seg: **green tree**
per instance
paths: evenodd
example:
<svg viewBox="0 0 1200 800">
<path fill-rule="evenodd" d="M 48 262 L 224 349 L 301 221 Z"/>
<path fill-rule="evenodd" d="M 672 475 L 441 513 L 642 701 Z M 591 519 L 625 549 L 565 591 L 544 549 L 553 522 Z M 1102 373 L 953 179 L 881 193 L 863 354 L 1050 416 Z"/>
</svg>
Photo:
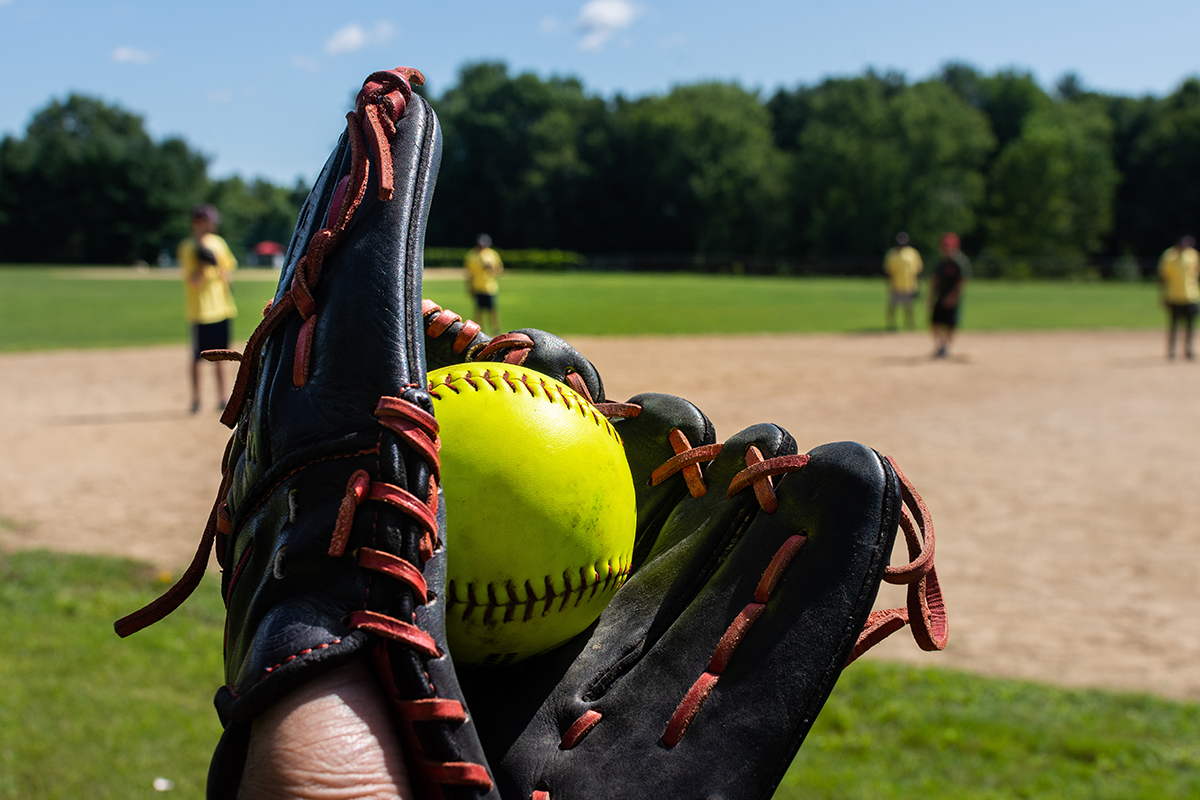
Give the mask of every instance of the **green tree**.
<svg viewBox="0 0 1200 800">
<path fill-rule="evenodd" d="M 1129 110 L 1136 126 L 1129 149 L 1128 163 L 1124 165 L 1128 186 L 1122 194 L 1120 207 L 1122 227 L 1118 235 L 1141 254 L 1157 254 L 1170 245 L 1181 233 L 1200 233 L 1200 136 L 1200 79 L 1190 77 L 1176 91 L 1160 101 L 1146 100 Z"/>
<path fill-rule="evenodd" d="M 794 176 L 796 220 L 805 240 L 796 244 L 819 255 L 878 254 L 899 230 L 906 230 L 921 249 L 932 250 L 941 234 L 949 229 L 968 234 L 976 225 L 976 212 L 984 197 L 983 163 L 995 144 L 985 117 L 940 82 L 928 81 L 898 90 L 870 75 L 865 77 L 825 81 L 811 96 L 810 118 L 799 136 Z"/>
<path fill-rule="evenodd" d="M 187 210 L 204 189 L 206 162 L 180 139 L 168 139 L 156 145 L 145 132 L 142 117 L 88 96 L 72 94 L 64 101 L 55 100 L 36 114 L 22 139 L 6 137 L 0 145 L 0 261 L 129 263 L 138 258 L 150 259 L 186 225 Z"/>
<path fill-rule="evenodd" d="M 677 87 L 665 96 L 651 96 L 618 106 L 615 127 L 620 149 L 618 174 L 606 194 L 621 212 L 625 225 L 613 231 L 613 249 L 710 253 L 773 254 L 781 251 L 786 223 L 786 157 L 773 143 L 770 114 L 755 94 L 731 83 L 703 83 Z"/>
<path fill-rule="evenodd" d="M 1114 193 L 1119 177 L 1112 160 L 1112 123 L 1100 103 L 1058 103 L 1028 115 L 1019 137 L 1008 142 L 994 162 L 990 183 L 988 234 L 989 247 L 996 253 L 1011 257 L 1050 257 L 1077 261 L 1101 250 L 1111 228 Z"/>
<path fill-rule="evenodd" d="M 1160 199 L 1152 197 L 1155 169 L 1144 148 L 1148 132 L 1162 113 L 1163 100 L 1150 96 L 1137 97 L 1105 96 L 1100 99 L 1113 126 L 1113 162 L 1121 178 L 1115 194 L 1113 227 L 1107 252 L 1114 255 L 1148 254 L 1163 249 L 1163 239 L 1156 238 L 1163 209 L 1159 207 Z"/>
<path fill-rule="evenodd" d="M 1020 135 L 1026 118 L 1034 112 L 1048 108 L 1054 101 L 1040 86 L 1028 71 L 1002 70 L 990 76 L 984 75 L 972 66 L 958 62 L 950 62 L 942 67 L 939 80 L 953 91 L 963 100 L 987 115 L 996 141 L 997 152 L 1013 139 Z"/>
<path fill-rule="evenodd" d="M 581 234 L 579 217 L 588 201 L 587 187 L 594 178 L 595 165 L 605 148 L 603 133 L 606 111 L 603 100 L 585 95 L 581 82 L 572 78 L 541 79 L 529 72 L 512 78 L 503 63 L 477 63 L 461 69 L 458 82 L 432 103 L 445 130 L 442 169 L 430 219 L 429 242 L 442 245 L 469 244 L 481 230 L 489 232 L 499 245 L 507 247 L 573 247 Z"/>
</svg>

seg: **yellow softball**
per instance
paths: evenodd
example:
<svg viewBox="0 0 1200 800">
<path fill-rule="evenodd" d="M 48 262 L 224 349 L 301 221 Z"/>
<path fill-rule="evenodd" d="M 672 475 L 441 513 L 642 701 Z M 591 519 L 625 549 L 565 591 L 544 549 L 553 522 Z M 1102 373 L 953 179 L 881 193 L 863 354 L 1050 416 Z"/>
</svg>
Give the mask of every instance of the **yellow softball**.
<svg viewBox="0 0 1200 800">
<path fill-rule="evenodd" d="M 511 663 L 555 648 L 591 625 L 629 574 L 636 523 L 636 507 L 632 480 L 619 434 L 593 405 L 565 384 L 522 366 L 479 363 L 430 371 L 428 381 L 441 438 L 441 471 L 448 530 L 446 605 L 447 635 L 453 659 L 466 665 L 495 666 Z"/>
</svg>

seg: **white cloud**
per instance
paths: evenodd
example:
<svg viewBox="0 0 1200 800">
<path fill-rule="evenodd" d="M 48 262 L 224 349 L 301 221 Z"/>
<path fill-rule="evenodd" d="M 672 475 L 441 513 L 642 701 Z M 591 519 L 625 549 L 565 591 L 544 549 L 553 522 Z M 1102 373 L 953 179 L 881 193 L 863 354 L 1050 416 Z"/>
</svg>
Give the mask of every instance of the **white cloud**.
<svg viewBox="0 0 1200 800">
<path fill-rule="evenodd" d="M 369 29 L 365 28 L 357 23 L 352 23 L 336 31 L 326 43 L 325 48 L 326 54 L 337 55 L 353 52 L 369 45 L 382 44 L 389 40 L 395 33 L 395 26 L 390 21 L 381 20 Z"/>
<path fill-rule="evenodd" d="M 8 5 L 13 1 L 11 0 L 0 0 L 0 7 L 2 7 Z"/>
<path fill-rule="evenodd" d="M 563 28 L 557 17 L 551 15 L 543 18 L 539 24 L 539 33 L 550 35 L 558 33 Z"/>
<path fill-rule="evenodd" d="M 580 10 L 577 24 L 584 34 L 579 43 L 579 48 L 586 51 L 599 50 L 617 33 L 629 27 L 642 12 L 641 8 L 628 0 L 588 0 Z"/>
<path fill-rule="evenodd" d="M 292 66 L 304 72 L 313 73 L 317 72 L 319 66 L 316 60 L 307 56 L 298 54 L 292 56 L 290 62 Z"/>
<path fill-rule="evenodd" d="M 209 90 L 204 93 L 206 98 L 210 103 L 222 104 L 231 102 L 234 98 L 234 92 L 227 90 Z"/>
<path fill-rule="evenodd" d="M 114 48 L 111 54 L 111 61 L 118 63 L 123 63 L 146 64 L 153 60 L 153 54 L 147 51 L 127 46 L 121 46 Z"/>
</svg>

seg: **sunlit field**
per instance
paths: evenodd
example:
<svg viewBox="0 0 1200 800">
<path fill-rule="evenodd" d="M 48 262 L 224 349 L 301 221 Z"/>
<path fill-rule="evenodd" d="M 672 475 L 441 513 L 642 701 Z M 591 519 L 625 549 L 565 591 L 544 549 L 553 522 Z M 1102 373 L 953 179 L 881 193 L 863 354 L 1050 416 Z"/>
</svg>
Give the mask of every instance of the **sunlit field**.
<svg viewBox="0 0 1200 800">
<path fill-rule="evenodd" d="M 564 335 L 694 334 L 772 332 L 854 332 L 882 330 L 886 292 L 883 280 L 573 272 L 533 273 L 511 270 L 503 277 L 499 299 L 501 322 L 506 329 L 533 327 Z M 0 351 L 151 345 L 187 341 L 188 331 L 183 315 L 183 290 L 175 274 L 156 270 L 0 267 Z M 1153 285 L 1145 283 L 975 281 L 966 289 L 961 326 L 966 330 L 1145 329 L 1162 324 Z M 244 341 L 257 323 L 264 305 L 274 293 L 278 274 L 269 270 L 244 269 L 235 274 L 233 289 L 239 308 L 233 338 Z M 426 281 L 425 296 L 466 316 L 473 312 L 461 280 L 440 272 Z M 924 327 L 924 310 L 918 307 L 918 326 Z"/>
</svg>

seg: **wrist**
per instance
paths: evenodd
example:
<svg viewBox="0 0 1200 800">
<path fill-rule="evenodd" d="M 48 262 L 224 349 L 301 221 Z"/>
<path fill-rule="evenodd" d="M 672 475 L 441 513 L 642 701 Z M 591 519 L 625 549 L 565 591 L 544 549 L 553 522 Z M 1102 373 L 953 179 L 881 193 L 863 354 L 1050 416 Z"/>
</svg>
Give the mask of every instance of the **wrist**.
<svg viewBox="0 0 1200 800">
<path fill-rule="evenodd" d="M 253 724 L 240 797 L 300 799 L 347 795 L 362 798 L 411 798 L 399 740 L 387 711 L 389 705 L 364 662 L 356 662 L 321 676 L 292 692 L 266 710 Z"/>
</svg>

